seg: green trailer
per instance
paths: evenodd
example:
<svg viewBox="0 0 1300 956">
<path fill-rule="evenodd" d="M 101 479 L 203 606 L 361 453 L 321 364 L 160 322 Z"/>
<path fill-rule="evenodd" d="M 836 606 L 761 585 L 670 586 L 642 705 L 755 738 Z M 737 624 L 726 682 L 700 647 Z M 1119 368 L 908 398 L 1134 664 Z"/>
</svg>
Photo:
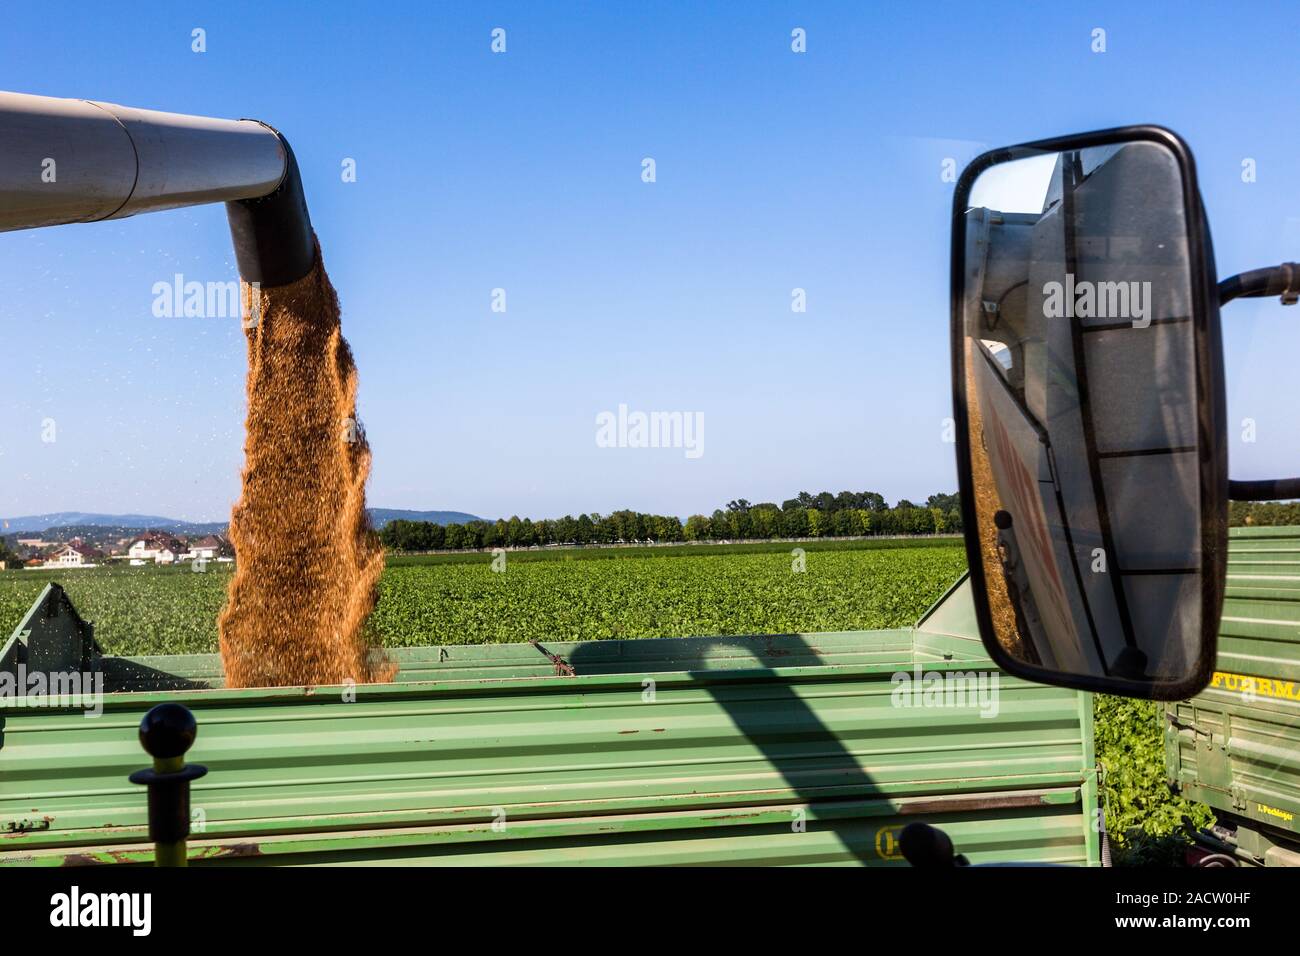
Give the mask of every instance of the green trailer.
<svg viewBox="0 0 1300 956">
<path fill-rule="evenodd" d="M 1225 606 L 1222 614 L 1216 670 L 1208 688 L 1192 699 L 1166 705 L 1164 715 L 1166 770 L 1172 787 L 1215 810 L 1217 825 L 1196 835 L 1203 849 L 1222 862 L 1234 861 L 1257 865 L 1300 865 L 1300 527 L 1231 529 Z"/>
<path fill-rule="evenodd" d="M 968 584 L 963 578 L 914 627 L 862 632 L 432 647 L 394 652 L 401 671 L 390 685 L 224 690 L 216 656 L 117 659 L 88 653 L 109 685 L 96 718 L 73 706 L 33 706 L 32 700 L 0 700 L 0 866 L 151 863 L 143 790 L 126 779 L 146 762 L 135 734 L 143 713 L 162 701 L 182 701 L 198 719 L 198 738 L 186 759 L 209 768 L 192 790 L 191 865 L 306 864 L 833 864 L 904 865 L 896 839 L 903 826 L 917 818 L 942 827 L 971 861 L 1098 865 L 1101 839 L 1089 695 L 1010 678 L 994 669 L 977 636 Z M 50 593 L 11 641 L 10 658 L 27 654 L 38 629 L 89 632 L 60 594 Z"/>
</svg>

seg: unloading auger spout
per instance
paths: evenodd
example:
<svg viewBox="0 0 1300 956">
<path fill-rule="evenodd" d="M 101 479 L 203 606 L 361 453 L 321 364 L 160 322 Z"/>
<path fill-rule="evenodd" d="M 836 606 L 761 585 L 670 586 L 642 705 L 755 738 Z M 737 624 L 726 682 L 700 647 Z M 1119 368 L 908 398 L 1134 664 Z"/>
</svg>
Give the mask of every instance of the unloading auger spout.
<svg viewBox="0 0 1300 956">
<path fill-rule="evenodd" d="M 315 257 L 313 234 L 296 162 L 287 141 L 277 130 L 260 121 L 218 119 L 140 109 L 93 101 L 0 92 L 0 231 L 123 218 L 141 213 L 224 201 L 242 280 L 268 288 L 297 281 L 311 270 Z"/>
</svg>

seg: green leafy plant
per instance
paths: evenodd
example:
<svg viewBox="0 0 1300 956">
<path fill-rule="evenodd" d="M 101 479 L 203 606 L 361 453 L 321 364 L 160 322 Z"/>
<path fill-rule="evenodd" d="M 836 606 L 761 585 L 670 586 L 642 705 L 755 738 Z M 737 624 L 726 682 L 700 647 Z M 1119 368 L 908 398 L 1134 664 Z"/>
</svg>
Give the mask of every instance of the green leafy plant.
<svg viewBox="0 0 1300 956">
<path fill-rule="evenodd" d="M 1097 694 L 1094 698 L 1094 733 L 1097 758 L 1103 770 L 1102 789 L 1105 803 L 1106 825 L 1116 865 L 1179 865 L 1188 842 L 1182 821 L 1185 815 L 1198 827 L 1209 825 L 1213 818 L 1210 808 L 1175 795 L 1167 785 L 1161 726 L 1162 705 L 1153 702 Z"/>
<path fill-rule="evenodd" d="M 794 572 L 790 545 L 693 546 L 562 550 L 508 553 L 504 573 L 493 572 L 492 554 L 409 556 L 391 560 L 380 582 L 380 602 L 369 624 L 387 646 L 805 632 L 883 628 L 910 625 L 960 575 L 965 563 L 963 548 L 946 541 L 920 547 L 909 541 L 892 548 L 883 542 L 852 542 L 838 548 L 804 547 L 807 572 Z M 83 616 L 95 623 L 97 638 L 107 653 L 126 656 L 216 652 L 218 614 L 226 599 L 231 565 L 209 563 L 206 573 L 194 573 L 188 565 L 28 571 L 0 574 L 0 624 L 7 635 L 51 579 L 62 584 Z"/>
</svg>

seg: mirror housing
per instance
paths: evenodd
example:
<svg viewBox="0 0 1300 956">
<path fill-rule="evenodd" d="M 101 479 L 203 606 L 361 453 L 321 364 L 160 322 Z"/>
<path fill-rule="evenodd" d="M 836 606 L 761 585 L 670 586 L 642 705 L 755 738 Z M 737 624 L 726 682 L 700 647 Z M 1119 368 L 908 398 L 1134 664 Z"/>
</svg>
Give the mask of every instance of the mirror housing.
<svg viewBox="0 0 1300 956">
<path fill-rule="evenodd" d="M 997 664 L 1016 677 L 1088 690 L 1161 700 L 1188 698 L 1204 687 L 1212 676 L 1226 573 L 1228 487 L 1224 377 L 1213 255 L 1190 150 L 1175 134 L 1158 126 L 1134 126 L 987 151 L 969 164 L 956 185 L 952 225 L 951 317 L 954 416 L 963 525 L 977 618 L 984 645 Z"/>
</svg>

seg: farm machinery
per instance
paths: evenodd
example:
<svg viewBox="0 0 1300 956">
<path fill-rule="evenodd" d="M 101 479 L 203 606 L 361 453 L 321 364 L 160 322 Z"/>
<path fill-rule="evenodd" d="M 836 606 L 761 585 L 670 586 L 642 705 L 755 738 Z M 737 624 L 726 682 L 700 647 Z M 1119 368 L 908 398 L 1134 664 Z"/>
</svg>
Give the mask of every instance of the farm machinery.
<svg viewBox="0 0 1300 956">
<path fill-rule="evenodd" d="M 1169 131 L 1137 126 L 991 151 L 965 170 L 954 196 L 952 280 L 954 423 L 969 572 L 911 628 L 833 633 L 424 647 L 391 652 L 397 675 L 390 683 L 227 688 L 215 655 L 129 658 L 107 656 L 64 592 L 49 586 L 0 651 L 0 709 L 0 865 L 183 864 L 389 864 L 834 863 L 944 865 L 1022 862 L 1097 865 L 1102 859 L 1090 692 L 1101 691 L 1166 701 L 1170 778 L 1224 812 L 1223 827 L 1201 838 L 1232 861 L 1291 863 L 1300 794 L 1294 776 L 1299 700 L 1285 695 L 1243 702 L 1230 695 L 1244 677 L 1275 690 L 1297 663 L 1292 561 L 1267 552 L 1268 535 L 1240 536 L 1229 564 L 1226 499 L 1300 496 L 1300 481 L 1228 482 L 1218 304 L 1238 295 L 1300 296 L 1300 266 L 1258 271 L 1217 284 L 1190 150 Z M 185 205 L 225 202 L 242 280 L 271 288 L 301 279 L 314 265 L 314 244 L 295 160 L 283 136 L 263 123 L 200 118 L 4 93 L 0 102 L 0 230 L 96 220 Z M 136 731 L 155 764 L 141 770 Z"/>
<path fill-rule="evenodd" d="M 1192 863 L 1207 865 L 1265 865 L 1300 866 L 1300 643 L 1300 527 L 1242 527 L 1231 531 L 1225 605 L 1220 625 L 1218 656 L 1209 687 L 1191 699 L 1166 703 L 1162 714 L 1166 771 L 1170 785 L 1187 797 L 1209 805 L 1217 815 L 1214 826 L 1193 832 L 1195 847 L 1189 854 Z"/>
<path fill-rule="evenodd" d="M 953 377 L 960 485 L 977 621 L 993 660 L 1018 676 L 1067 686 L 1167 701 L 1162 717 L 1168 780 L 1176 790 L 1212 806 L 1217 825 L 1197 834 L 1193 861 L 1217 865 L 1298 865 L 1300 854 L 1300 568 L 1296 528 L 1228 528 L 1227 502 L 1300 497 L 1300 479 L 1230 481 L 1219 307 L 1239 297 L 1278 296 L 1286 306 L 1300 298 L 1300 266 L 1289 263 L 1216 281 L 1211 243 L 1191 151 L 1175 134 L 1157 127 L 1128 127 L 992 151 L 976 159 L 961 177 L 953 208 L 952 295 Z"/>
<path fill-rule="evenodd" d="M 239 271 L 244 281 L 265 286 L 285 285 L 306 275 L 315 260 L 314 242 L 297 163 L 285 137 L 259 121 L 215 119 L 125 107 L 114 104 L 0 92 L 0 232 L 56 225 L 124 218 L 143 213 L 220 202 L 225 204 Z"/>
</svg>

